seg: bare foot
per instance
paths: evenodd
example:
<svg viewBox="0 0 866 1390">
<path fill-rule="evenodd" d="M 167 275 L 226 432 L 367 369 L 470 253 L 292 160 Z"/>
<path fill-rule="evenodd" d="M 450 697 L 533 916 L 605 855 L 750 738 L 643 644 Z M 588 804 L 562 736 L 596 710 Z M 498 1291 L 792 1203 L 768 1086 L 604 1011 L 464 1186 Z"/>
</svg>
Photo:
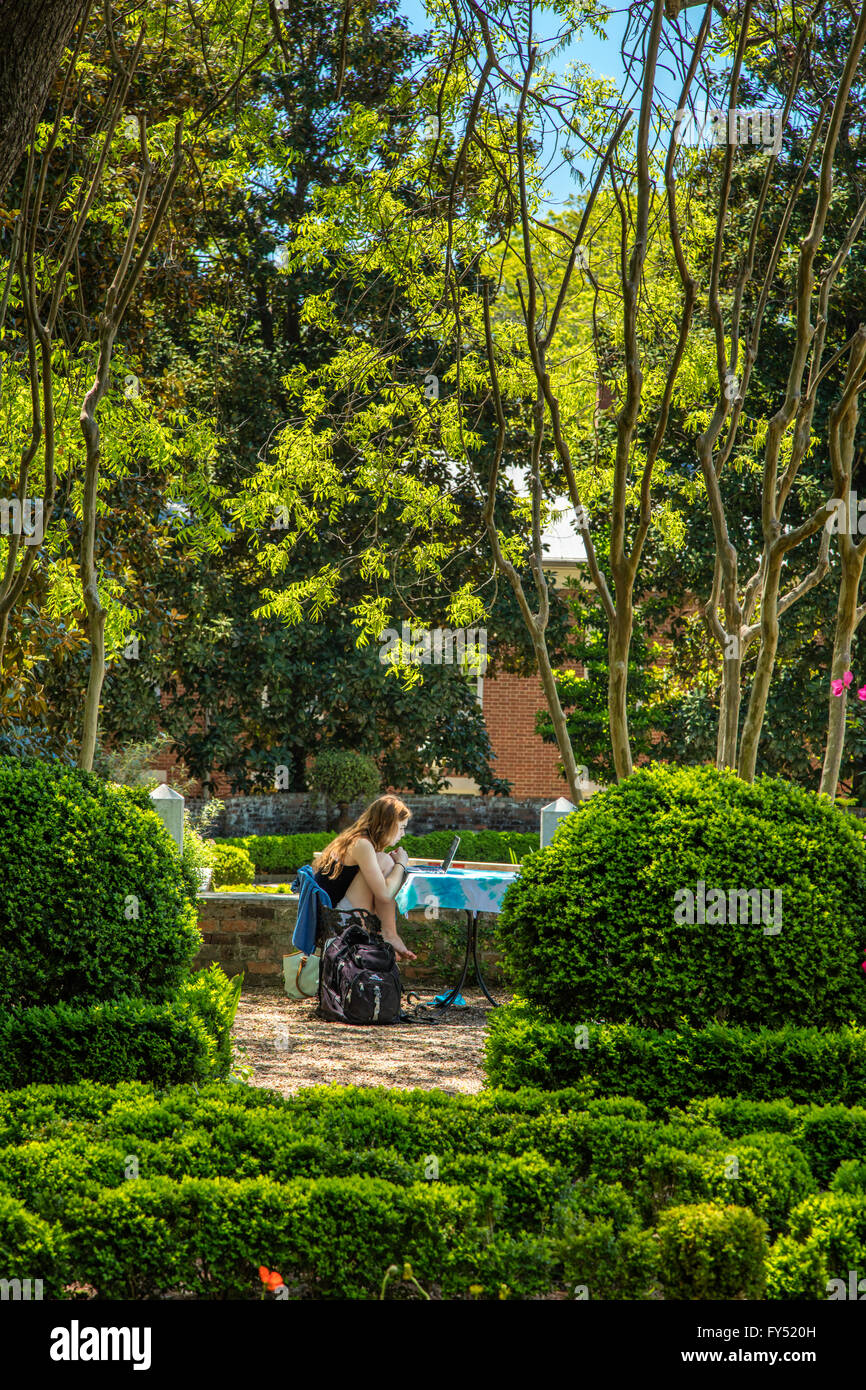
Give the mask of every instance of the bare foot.
<svg viewBox="0 0 866 1390">
<path fill-rule="evenodd" d="M 384 939 L 390 943 L 394 949 L 396 957 L 399 959 L 416 960 L 418 956 L 407 948 L 400 937 L 383 932 Z"/>
</svg>

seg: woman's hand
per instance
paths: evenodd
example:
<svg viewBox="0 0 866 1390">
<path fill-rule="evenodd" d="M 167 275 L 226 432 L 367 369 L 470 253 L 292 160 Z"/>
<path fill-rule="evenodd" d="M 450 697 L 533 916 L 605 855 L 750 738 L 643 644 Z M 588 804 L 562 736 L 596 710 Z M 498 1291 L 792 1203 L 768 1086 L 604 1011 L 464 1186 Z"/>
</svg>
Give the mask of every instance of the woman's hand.
<svg viewBox="0 0 866 1390">
<path fill-rule="evenodd" d="M 395 850 L 391 851 L 391 856 L 395 864 L 401 865 L 405 868 L 409 867 L 408 857 L 406 851 L 401 847 L 399 847 Z"/>
</svg>

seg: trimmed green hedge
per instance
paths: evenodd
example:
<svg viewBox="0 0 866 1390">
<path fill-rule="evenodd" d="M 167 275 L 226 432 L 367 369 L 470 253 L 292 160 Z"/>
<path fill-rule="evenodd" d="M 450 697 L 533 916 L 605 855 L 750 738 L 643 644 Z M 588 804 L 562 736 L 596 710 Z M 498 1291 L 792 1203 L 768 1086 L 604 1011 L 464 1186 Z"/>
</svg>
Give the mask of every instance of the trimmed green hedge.
<svg viewBox="0 0 866 1390">
<path fill-rule="evenodd" d="M 658 1243 L 653 1231 L 642 1229 L 637 1206 L 621 1183 L 604 1183 L 590 1177 L 576 1183 L 557 1205 L 553 1215 L 555 1256 L 561 1264 L 566 1287 L 574 1298 L 617 1299 L 641 1299 L 650 1295 L 657 1283 L 659 1274 Z"/>
<path fill-rule="evenodd" d="M 853 1105 L 794 1105 L 785 1101 L 759 1103 L 736 1099 L 711 1098 L 691 1101 L 684 1114 L 702 1123 L 714 1125 L 727 1135 L 737 1137 L 759 1131 L 773 1131 L 789 1135 L 806 1155 L 812 1172 L 821 1186 L 829 1184 L 835 1172 L 850 1156 L 866 1153 L 866 1107 Z"/>
<path fill-rule="evenodd" d="M 255 866 L 249 854 L 243 847 L 217 842 L 214 849 L 212 887 L 217 889 L 225 885 L 245 885 L 253 883 L 255 875 Z"/>
<path fill-rule="evenodd" d="M 509 850 L 513 850 L 518 861 L 538 849 L 538 833 L 484 831 L 478 832 L 449 830 L 432 832 L 422 836 L 404 835 L 400 843 L 411 858 L 444 858 L 455 834 L 460 834 L 461 842 L 458 853 L 460 860 L 509 863 Z M 329 831 L 293 835 L 229 837 L 216 840 L 218 846 L 242 847 L 252 858 L 257 874 L 272 872 L 290 873 L 311 862 L 313 855 L 327 846 L 335 837 Z M 224 876 L 223 882 L 243 882 L 243 879 L 232 880 Z"/>
<path fill-rule="evenodd" d="M 197 888 L 145 791 L 108 784 L 92 774 L 56 765 L 0 757 L 0 860 L 4 868 L 0 898 L 0 1010 L 111 1001 L 122 995 L 159 1003 L 169 999 L 187 973 L 201 943 L 195 903 Z"/>
<path fill-rule="evenodd" d="M 227 1075 L 231 1064 L 230 1029 L 238 1001 L 242 977 L 231 983 L 219 966 L 214 966 L 188 979 L 174 1000 L 159 1005 L 124 996 L 113 1002 L 77 1006 L 64 1003 L 0 1012 L 0 1087 L 15 1088 L 31 1083 L 68 1083 L 92 1077 L 108 1084 L 137 1079 L 167 1085 Z"/>
<path fill-rule="evenodd" d="M 63 1237 L 56 1227 L 31 1213 L 17 1199 L 0 1190 L 0 1265 L 2 1278 L 28 1280 L 42 1279 L 49 1281 L 56 1277 Z M 36 1296 L 31 1288 L 31 1297 Z"/>
<path fill-rule="evenodd" d="M 213 963 L 208 967 L 197 971 L 186 980 L 178 996 L 178 1003 L 196 1017 L 201 1020 L 214 1043 L 214 1057 L 209 1070 L 216 1079 L 228 1076 L 232 1063 L 231 1029 L 236 1015 L 242 991 L 244 976 L 240 974 L 230 979 L 219 964 Z"/>
<path fill-rule="evenodd" d="M 776 1279 L 815 1287 L 815 1268 L 835 1268 L 842 1250 L 859 1250 L 862 1192 L 818 1194 L 802 1136 L 809 1136 L 816 1156 L 827 1155 L 827 1135 L 841 1133 L 836 1107 L 774 1107 L 776 1131 L 729 1134 L 756 1117 L 731 1102 L 716 1102 L 720 1125 L 705 1124 L 698 1107 L 655 1122 L 631 1097 L 583 1101 L 579 1093 L 502 1092 L 471 1096 L 329 1087 L 309 1089 L 290 1099 L 242 1085 L 210 1084 L 159 1091 L 131 1081 L 118 1085 L 37 1086 L 0 1094 L 0 1193 L 15 1203 L 16 1233 L 5 1236 L 0 1202 L 0 1264 L 31 1239 L 45 1247 L 52 1297 L 76 1280 L 92 1284 L 102 1298 L 137 1298 L 188 1289 L 201 1297 L 257 1297 L 259 1265 L 278 1269 L 294 1291 L 308 1297 L 376 1299 L 386 1268 L 408 1260 L 425 1288 L 462 1298 L 475 1286 L 487 1297 L 526 1297 L 564 1287 L 573 1298 L 647 1298 L 660 1287 L 668 1298 L 756 1297 L 763 1279 L 765 1227 L 775 1234 Z M 804 1215 L 829 1203 L 837 1216 L 809 1224 Z M 842 1183 L 851 1181 L 851 1166 L 839 1166 Z"/>
<path fill-rule="evenodd" d="M 841 1102 L 848 1106 L 866 1097 L 866 1029 L 853 1027 L 827 1031 L 789 1026 L 776 1030 L 713 1024 L 703 1028 L 682 1027 L 660 1031 L 626 1024 L 567 1023 L 550 1020 L 526 1002 L 516 1002 L 491 1012 L 486 1044 L 485 1069 L 490 1085 L 503 1088 L 588 1086 L 595 1095 L 630 1094 L 648 1104 L 655 1113 L 706 1095 L 746 1097 L 755 1100 L 789 1099 L 796 1102 Z"/>
<path fill-rule="evenodd" d="M 665 1298 L 698 1300 L 721 1299 L 759 1299 L 763 1296 L 765 1283 L 764 1263 L 767 1252 L 764 1223 L 750 1210 L 735 1206 L 721 1208 L 704 1204 L 668 1209 L 659 1220 L 659 1259 L 664 1272 Z"/>
<path fill-rule="evenodd" d="M 257 874 L 268 872 L 293 873 L 304 864 L 311 863 L 314 854 L 322 850 L 335 836 L 329 832 L 311 832 L 294 835 L 253 835 L 215 839 L 216 846 L 239 847 L 245 850 L 252 860 Z"/>
<path fill-rule="evenodd" d="M 676 1028 L 683 1022 L 700 1027 L 713 1021 L 775 1029 L 787 1024 L 834 1027 L 866 1022 L 866 977 L 861 967 L 866 940 L 866 853 L 862 828 L 827 799 L 780 779 L 760 777 L 751 784 L 712 767 L 680 768 L 653 766 L 597 793 L 560 824 L 551 846 L 525 857 L 519 878 L 509 887 L 497 923 L 497 941 L 516 991 L 553 1018 Z M 775 891 L 780 893 L 781 920 L 775 921 Z"/>
<path fill-rule="evenodd" d="M 757 1133 L 707 1152 L 691 1153 L 686 1143 L 677 1148 L 660 1145 L 651 1148 L 646 1157 L 643 1176 L 635 1190 L 647 1220 L 656 1220 L 665 1207 L 673 1203 L 711 1201 L 723 1205 L 734 1203 L 749 1208 L 763 1219 L 773 1233 L 786 1230 L 790 1209 L 815 1192 L 817 1186 L 806 1155 L 794 1140 L 782 1135 Z"/>
<path fill-rule="evenodd" d="M 772 1299 L 798 1300 L 823 1299 L 850 1299 L 852 1283 L 858 1301 L 866 1292 L 866 1193 L 844 1193 L 834 1192 L 817 1195 L 807 1200 L 791 1214 L 791 1232 L 779 1238 L 771 1250 L 767 1263 L 767 1296 Z M 860 1279 L 864 1280 L 863 1290 L 856 1289 Z"/>
<path fill-rule="evenodd" d="M 444 858 L 456 833 L 460 835 L 460 844 L 457 854 L 458 860 L 481 862 L 509 862 L 509 850 L 513 851 L 518 861 L 537 850 L 539 845 L 539 836 L 537 832 L 529 833 L 513 831 L 481 831 L 450 830 L 433 832 L 417 836 L 406 833 L 401 842 L 410 857 L 427 858 Z"/>
<path fill-rule="evenodd" d="M 203 1023 L 177 1004 L 150 1004 L 139 1000 L 121 999 L 113 1003 L 95 1004 L 78 1008 L 63 1004 L 14 1011 L 0 1018 L 0 1084 L 11 1088 L 34 1082 L 70 1082 L 86 1076 L 112 1082 L 147 1077 L 162 1085 L 206 1077 L 214 1066 L 214 1049 Z"/>
<path fill-rule="evenodd" d="M 445 1293 L 463 1292 L 474 1279 L 488 1287 L 510 1278 L 522 1296 L 546 1289 L 550 1279 L 544 1243 L 529 1238 L 489 1237 L 483 1196 L 441 1184 L 417 1184 L 403 1188 L 375 1177 L 322 1179 L 224 1179 L 140 1180 L 68 1202 L 65 1215 L 65 1267 L 95 1286 L 103 1298 L 143 1298 L 172 1289 L 193 1290 L 199 1297 L 250 1298 L 261 1293 L 256 1270 L 263 1263 L 312 1296 L 322 1298 L 375 1298 L 388 1265 L 409 1260 L 420 1281 L 438 1284 Z"/>
<path fill-rule="evenodd" d="M 866 1194 L 866 1162 L 862 1159 L 844 1160 L 839 1166 L 832 1179 L 831 1188 L 833 1192 L 848 1194 Z"/>
</svg>

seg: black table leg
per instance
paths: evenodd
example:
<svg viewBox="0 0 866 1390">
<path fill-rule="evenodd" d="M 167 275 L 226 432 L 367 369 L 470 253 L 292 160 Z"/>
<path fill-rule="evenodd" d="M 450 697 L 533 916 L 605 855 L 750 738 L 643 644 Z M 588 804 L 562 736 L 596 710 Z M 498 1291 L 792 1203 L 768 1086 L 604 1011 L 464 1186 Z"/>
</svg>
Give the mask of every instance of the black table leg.
<svg viewBox="0 0 866 1390">
<path fill-rule="evenodd" d="M 478 913 L 467 909 L 466 913 L 467 921 L 467 932 L 466 947 L 460 980 L 448 993 L 443 1001 L 434 1005 L 437 1009 L 443 1012 L 452 1007 L 458 995 L 462 992 L 468 972 L 470 952 L 477 980 L 488 1000 L 495 1007 L 499 1007 L 491 995 L 482 976 L 477 956 L 477 939 Z"/>
<path fill-rule="evenodd" d="M 471 927 L 471 938 L 473 962 L 478 983 L 489 1001 L 493 1007 L 499 1007 L 491 995 L 483 978 L 477 955 L 477 945 L 478 913 L 476 912 L 472 914 Z"/>
<path fill-rule="evenodd" d="M 471 925 L 469 925 L 467 931 L 466 947 L 460 980 L 447 994 L 443 1001 L 434 1003 L 436 1009 L 444 1012 L 452 1007 L 457 996 L 461 993 L 465 982 L 468 969 L 471 946 Z M 467 910 L 467 921 L 471 924 L 472 913 Z"/>
</svg>

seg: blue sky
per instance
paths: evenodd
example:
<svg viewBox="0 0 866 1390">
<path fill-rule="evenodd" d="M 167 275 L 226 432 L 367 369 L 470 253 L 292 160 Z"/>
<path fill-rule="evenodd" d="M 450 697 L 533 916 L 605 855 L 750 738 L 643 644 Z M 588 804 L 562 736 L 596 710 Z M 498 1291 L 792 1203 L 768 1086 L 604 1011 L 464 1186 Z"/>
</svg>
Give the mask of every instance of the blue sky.
<svg viewBox="0 0 866 1390">
<path fill-rule="evenodd" d="M 627 6 L 623 6 L 611 14 L 605 38 L 600 39 L 588 31 L 559 55 L 556 66 L 563 72 L 567 64 L 576 60 L 588 64 L 598 75 L 611 79 L 621 92 L 625 91 L 627 81 L 620 53 L 620 47 L 628 15 Z M 567 169 L 563 168 L 551 173 L 548 186 L 554 202 L 561 204 L 578 191 L 578 185 L 569 177 Z M 428 28 L 424 0 L 401 0 L 400 9 L 413 30 L 421 32 Z M 669 99 L 678 97 L 665 73 L 661 70 L 657 77 L 657 87 Z M 557 32 L 560 26 L 556 18 L 552 17 L 550 23 L 551 36 Z M 635 96 L 633 85 L 628 97 L 634 106 Z M 701 7 L 694 12 L 700 18 Z"/>
<path fill-rule="evenodd" d="M 621 84 L 623 73 L 619 50 L 620 41 L 625 27 L 626 11 L 625 7 L 618 13 L 611 14 L 607 39 L 601 40 L 588 33 L 570 48 L 564 57 L 563 62 L 577 58 L 592 65 L 600 74 L 611 78 Z M 414 30 L 421 31 L 427 28 L 426 13 L 423 0 L 402 0 L 399 8 Z M 551 22 L 551 33 L 555 32 L 556 21 Z"/>
</svg>

